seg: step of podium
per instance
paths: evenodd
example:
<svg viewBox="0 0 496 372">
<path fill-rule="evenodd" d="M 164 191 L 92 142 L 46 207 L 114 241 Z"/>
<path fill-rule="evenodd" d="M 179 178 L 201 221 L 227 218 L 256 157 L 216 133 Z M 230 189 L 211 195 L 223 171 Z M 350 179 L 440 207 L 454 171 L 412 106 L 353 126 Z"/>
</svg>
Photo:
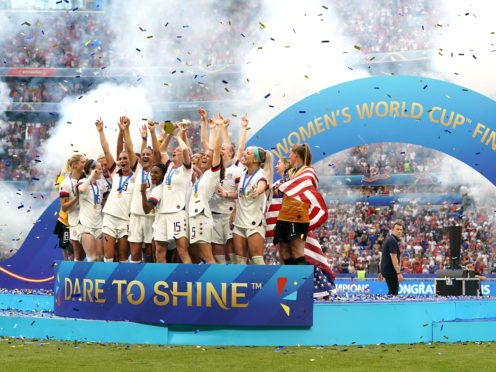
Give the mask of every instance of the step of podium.
<svg viewBox="0 0 496 372">
<path fill-rule="evenodd" d="M 314 303 L 314 325 L 309 328 L 300 327 L 286 328 L 156 324 L 66 318 L 55 316 L 53 312 L 54 301 L 52 296 L 32 295 L 13 295 L 1 294 L 0 299 L 0 336 L 85 342 L 174 345 L 237 346 L 289 346 L 389 344 L 472 341 L 496 341 L 496 301 L 488 299 L 463 299 L 457 300 L 437 299 L 433 301 L 398 301 L 338 303 Z M 388 332 L 383 332 L 397 314 L 401 314 L 402 321 Z"/>
<path fill-rule="evenodd" d="M 496 318 L 481 318 L 479 319 L 460 319 L 448 321 L 443 321 L 433 322 L 433 342 L 447 342 L 451 343 L 456 342 L 469 342 L 494 341 L 496 338 Z"/>
</svg>

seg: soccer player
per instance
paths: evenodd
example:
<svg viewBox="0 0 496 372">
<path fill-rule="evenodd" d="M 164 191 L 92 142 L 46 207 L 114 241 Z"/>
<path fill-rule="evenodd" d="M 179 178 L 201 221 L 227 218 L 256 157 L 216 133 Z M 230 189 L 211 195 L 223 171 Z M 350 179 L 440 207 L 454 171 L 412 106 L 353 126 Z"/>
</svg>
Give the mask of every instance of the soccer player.
<svg viewBox="0 0 496 372">
<path fill-rule="evenodd" d="M 252 263 L 259 265 L 265 264 L 263 259 L 265 240 L 265 220 L 266 198 L 266 191 L 272 182 L 272 154 L 259 147 L 253 146 L 246 149 L 241 159 L 241 163 L 245 166 L 246 170 L 240 180 L 238 188 L 238 196 L 235 209 L 230 218 L 234 225 L 233 234 L 233 239 L 234 249 L 236 256 L 236 263 L 245 265 L 247 256 L 251 258 Z"/>
</svg>

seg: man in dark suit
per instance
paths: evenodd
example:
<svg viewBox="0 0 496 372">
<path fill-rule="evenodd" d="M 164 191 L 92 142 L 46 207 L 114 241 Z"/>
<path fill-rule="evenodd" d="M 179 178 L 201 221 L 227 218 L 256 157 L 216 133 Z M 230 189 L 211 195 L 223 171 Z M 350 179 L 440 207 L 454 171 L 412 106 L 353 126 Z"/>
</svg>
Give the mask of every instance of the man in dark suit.
<svg viewBox="0 0 496 372">
<path fill-rule="evenodd" d="M 394 222 L 393 227 L 389 234 L 384 241 L 381 248 L 382 252 L 380 266 L 379 280 L 385 279 L 388 287 L 388 295 L 398 295 L 399 287 L 399 282 L 404 281 L 400 266 L 400 251 L 398 243 L 403 235 L 404 231 L 404 227 L 401 221 Z"/>
</svg>

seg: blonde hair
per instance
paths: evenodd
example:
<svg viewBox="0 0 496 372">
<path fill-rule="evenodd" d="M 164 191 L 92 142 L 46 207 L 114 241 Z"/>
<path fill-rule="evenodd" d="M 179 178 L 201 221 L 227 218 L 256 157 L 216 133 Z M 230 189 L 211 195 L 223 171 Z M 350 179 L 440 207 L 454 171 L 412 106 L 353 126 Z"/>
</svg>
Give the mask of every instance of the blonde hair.
<svg viewBox="0 0 496 372">
<path fill-rule="evenodd" d="M 69 167 L 72 167 L 73 164 L 81 160 L 81 158 L 85 155 L 78 153 L 71 156 L 68 161 Z"/>
<path fill-rule="evenodd" d="M 273 156 L 271 152 L 272 151 L 267 151 L 262 148 L 258 147 L 259 151 L 262 162 L 261 166 L 265 174 L 267 179 L 267 183 L 269 188 L 272 187 L 273 179 Z"/>
<path fill-rule="evenodd" d="M 70 159 L 69 157 L 66 161 L 66 162 L 60 173 L 60 174 L 64 175 L 68 173 L 69 171 L 70 173 Z"/>
</svg>

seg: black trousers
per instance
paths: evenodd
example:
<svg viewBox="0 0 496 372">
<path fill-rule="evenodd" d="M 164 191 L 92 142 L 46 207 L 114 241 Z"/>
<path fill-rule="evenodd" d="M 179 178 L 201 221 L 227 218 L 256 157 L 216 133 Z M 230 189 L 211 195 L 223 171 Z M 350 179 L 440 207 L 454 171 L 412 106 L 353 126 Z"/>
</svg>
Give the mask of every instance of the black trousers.
<svg viewBox="0 0 496 372">
<path fill-rule="evenodd" d="M 388 295 L 398 295 L 399 288 L 399 284 L 397 275 L 396 274 L 392 274 L 394 275 L 383 276 L 385 280 L 388 287 Z"/>
</svg>

